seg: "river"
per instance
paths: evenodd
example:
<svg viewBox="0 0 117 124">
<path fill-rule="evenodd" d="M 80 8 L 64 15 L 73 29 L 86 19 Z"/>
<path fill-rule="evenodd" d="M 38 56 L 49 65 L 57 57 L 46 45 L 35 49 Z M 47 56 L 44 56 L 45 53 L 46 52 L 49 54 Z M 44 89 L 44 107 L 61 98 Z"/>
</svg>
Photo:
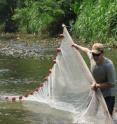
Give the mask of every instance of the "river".
<svg viewBox="0 0 117 124">
<path fill-rule="evenodd" d="M 25 47 L 21 44 L 15 45 L 17 44 L 12 44 L 11 46 L 0 49 L 0 95 L 21 95 L 25 93 L 30 91 L 38 86 L 43 80 L 44 76 L 48 74 L 48 70 L 52 67 L 52 60 L 54 59 L 55 55 L 55 49 L 46 49 L 45 51 L 41 49 L 39 45 L 35 45 L 30 46 L 30 49 Z M 50 109 L 47 105 L 43 106 L 44 105 L 40 105 L 41 107 L 36 103 L 25 104 L 25 106 L 21 103 L 17 103 L 5 102 L 1 101 L 0 104 L 0 124 L 70 124 L 71 122 L 70 113 L 68 113 L 69 114 L 67 120 L 65 116 L 67 114 L 63 112 L 57 111 L 53 109 L 51 113 L 53 114 L 49 114 Z M 117 50 L 115 49 L 106 49 L 105 54 L 110 58 L 111 58 L 115 65 L 117 71 L 117 54 L 116 56 Z M 116 104 L 117 106 L 117 101 Z"/>
</svg>

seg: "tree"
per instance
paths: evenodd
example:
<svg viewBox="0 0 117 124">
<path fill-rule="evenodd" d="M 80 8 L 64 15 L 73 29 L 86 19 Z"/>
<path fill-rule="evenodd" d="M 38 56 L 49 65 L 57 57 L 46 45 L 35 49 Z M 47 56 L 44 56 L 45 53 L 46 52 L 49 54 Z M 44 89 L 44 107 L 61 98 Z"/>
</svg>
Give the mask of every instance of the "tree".
<svg viewBox="0 0 117 124">
<path fill-rule="evenodd" d="M 0 23 L 4 23 L 4 31 L 7 32 L 7 31 L 10 32 L 15 31 L 16 27 L 15 23 L 11 18 L 14 13 L 14 11 L 18 4 L 19 0 L 3 0 L 5 1 L 0 0 Z"/>
</svg>

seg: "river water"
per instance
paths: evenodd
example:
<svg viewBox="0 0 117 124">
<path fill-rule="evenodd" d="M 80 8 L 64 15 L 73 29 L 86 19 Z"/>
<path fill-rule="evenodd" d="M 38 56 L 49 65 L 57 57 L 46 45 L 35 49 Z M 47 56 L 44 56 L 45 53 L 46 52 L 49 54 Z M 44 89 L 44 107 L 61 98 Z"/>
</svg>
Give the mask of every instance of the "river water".
<svg viewBox="0 0 117 124">
<path fill-rule="evenodd" d="M 26 55 L 26 51 L 22 50 L 17 49 L 17 52 L 13 44 L 12 50 L 9 46 L 5 49 L 2 49 L 0 55 L 0 96 L 5 95 L 21 95 L 30 91 L 35 88 L 42 82 L 43 82 L 43 78 L 48 74 L 48 70 L 52 67 L 52 61 L 55 56 L 55 51 L 49 50 L 45 52 L 43 51 L 40 52 L 37 50 L 41 48 L 39 46 L 35 47 L 36 46 L 30 47 Z M 70 124 L 72 123 L 71 114 L 72 113 L 68 113 L 60 111 L 54 109 L 50 109 L 48 105 L 45 105 L 37 103 L 19 103 L 21 102 L 16 103 L 6 102 L 0 101 L 0 124 Z M 113 60 L 116 68 L 117 66 L 117 58 L 116 54 L 117 50 L 116 49 L 110 50 L 106 49 L 106 55 Z M 35 51 L 30 51 L 33 49 Z M 18 45 L 18 49 L 20 45 Z M 42 52 L 43 54 L 40 53 Z"/>
</svg>

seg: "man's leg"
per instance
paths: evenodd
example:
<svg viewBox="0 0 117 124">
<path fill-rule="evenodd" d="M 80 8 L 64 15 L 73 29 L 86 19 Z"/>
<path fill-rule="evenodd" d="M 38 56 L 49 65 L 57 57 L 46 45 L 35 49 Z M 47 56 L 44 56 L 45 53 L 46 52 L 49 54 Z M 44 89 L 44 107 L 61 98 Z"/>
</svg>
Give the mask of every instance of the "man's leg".
<svg viewBox="0 0 117 124">
<path fill-rule="evenodd" d="M 109 96 L 104 98 L 108 108 L 110 115 L 112 116 L 114 108 L 115 102 L 115 96 Z"/>
</svg>

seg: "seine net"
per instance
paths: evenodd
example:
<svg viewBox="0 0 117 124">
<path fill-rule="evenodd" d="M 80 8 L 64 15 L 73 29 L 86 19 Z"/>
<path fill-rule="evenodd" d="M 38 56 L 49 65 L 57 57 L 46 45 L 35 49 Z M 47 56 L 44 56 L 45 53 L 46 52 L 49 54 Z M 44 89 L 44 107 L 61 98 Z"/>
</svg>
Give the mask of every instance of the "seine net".
<svg viewBox="0 0 117 124">
<path fill-rule="evenodd" d="M 16 101 L 22 100 L 23 101 L 36 101 L 41 103 L 50 105 L 50 106 L 60 110 L 66 111 L 72 113 L 73 113 L 74 123 L 81 124 L 114 124 L 113 120 L 109 114 L 108 110 L 102 95 L 99 89 L 95 92 L 90 89 L 91 81 L 92 83 L 94 79 L 91 74 L 88 68 L 79 51 L 72 47 L 73 41 L 67 30 L 65 26 L 63 28 L 63 32 L 64 38 L 63 38 L 61 43 L 60 48 L 57 49 L 58 53 L 56 59 L 52 68 L 46 81 L 31 93 L 23 96 L 17 97 L 6 97 L 6 99 L 10 99 Z"/>
</svg>

